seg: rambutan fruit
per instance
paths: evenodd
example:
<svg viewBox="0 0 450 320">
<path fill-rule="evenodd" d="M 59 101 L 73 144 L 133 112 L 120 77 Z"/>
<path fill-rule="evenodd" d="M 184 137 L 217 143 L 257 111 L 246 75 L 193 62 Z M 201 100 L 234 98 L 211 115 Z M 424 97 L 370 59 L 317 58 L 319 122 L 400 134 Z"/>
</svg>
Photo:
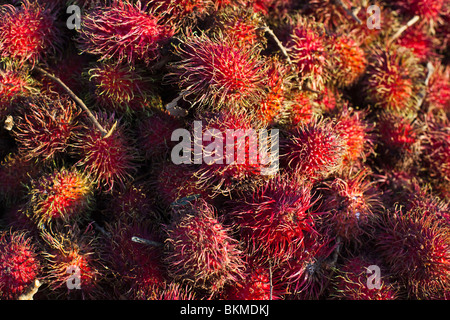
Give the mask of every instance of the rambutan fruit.
<svg viewBox="0 0 450 320">
<path fill-rule="evenodd" d="M 186 99 L 192 98 L 192 104 L 203 106 L 209 109 L 218 109 L 225 105 L 229 106 L 233 105 L 248 104 L 257 101 L 260 95 L 264 94 L 263 87 L 267 73 L 264 59 L 259 55 L 260 47 L 238 47 L 231 39 L 220 32 L 216 32 L 214 37 L 209 37 L 205 34 L 185 36 L 181 40 L 181 44 L 174 50 L 181 60 L 171 65 L 172 72 L 169 76 L 185 94 Z"/>
<path fill-rule="evenodd" d="M 163 257 L 163 240 L 155 226 L 151 221 L 142 217 L 129 217 L 121 216 L 106 225 L 106 230 L 110 236 L 106 241 L 105 258 L 109 265 L 116 274 L 117 288 L 124 294 L 128 295 L 133 298 L 137 296 L 141 299 L 148 299 L 156 289 L 164 286 L 166 278 L 165 270 L 162 259 Z"/>
<path fill-rule="evenodd" d="M 314 112 L 314 108 L 312 98 L 307 92 L 298 90 L 296 91 L 292 91 L 286 96 L 287 101 L 286 122 L 289 126 L 294 127 L 300 125 L 309 123 L 313 118 Z"/>
<path fill-rule="evenodd" d="M 413 147 L 419 140 L 419 133 L 416 127 L 412 124 L 410 120 L 401 116 L 386 112 L 385 112 L 380 115 L 377 125 L 377 129 L 379 134 L 379 139 L 383 147 L 387 149 L 388 151 L 396 153 L 407 153 L 413 151 Z"/>
<path fill-rule="evenodd" d="M 438 61 L 434 66 L 434 71 L 429 81 L 425 98 L 425 102 L 431 107 L 441 109 L 447 112 L 450 112 L 450 66 L 445 66 Z"/>
<path fill-rule="evenodd" d="M 102 63 L 91 69 L 88 72 L 91 81 L 94 85 L 95 89 L 95 99 L 101 107 L 109 111 L 129 112 L 134 111 L 143 110 L 151 92 L 150 79 L 142 74 L 139 70 L 129 65 L 108 63 Z"/>
<path fill-rule="evenodd" d="M 192 288 L 188 286 L 183 286 L 178 283 L 174 282 L 167 283 L 167 281 L 163 287 L 159 286 L 155 288 L 151 295 L 146 295 L 139 291 L 136 295 L 136 299 L 149 300 L 154 300 L 158 301 L 165 300 L 196 300 L 196 295 Z"/>
<path fill-rule="evenodd" d="M 377 219 L 382 205 L 380 199 L 380 191 L 369 178 L 370 171 L 364 169 L 354 174 L 350 173 L 348 176 L 335 178 L 333 181 L 327 183 L 323 191 L 321 210 L 325 212 L 322 218 L 321 228 L 326 228 L 331 237 L 339 237 L 345 244 L 352 243 L 360 245 L 363 240 L 362 236 L 365 235 L 373 236 Z"/>
<path fill-rule="evenodd" d="M 139 148 L 145 159 L 149 160 L 156 158 L 166 157 L 175 145 L 175 143 L 171 140 L 172 134 L 175 130 L 183 128 L 184 124 L 180 119 L 175 117 L 164 111 L 156 111 L 147 117 L 140 119 L 138 127 L 138 142 Z"/>
<path fill-rule="evenodd" d="M 399 0 L 394 3 L 394 6 L 399 9 L 403 13 L 412 16 L 418 15 L 423 19 L 428 20 L 432 20 L 436 21 L 438 19 L 442 12 L 445 12 L 445 6 L 449 7 L 445 0 Z"/>
<path fill-rule="evenodd" d="M 49 223 L 55 221 L 62 221 L 66 222 L 79 217 L 92 207 L 93 195 L 93 190 L 91 182 L 87 176 L 73 168 L 69 169 L 61 168 L 47 174 L 43 174 L 39 179 L 33 180 L 32 179 L 28 193 L 28 204 L 30 213 L 35 221 L 40 225 L 44 223 Z"/>
<path fill-rule="evenodd" d="M 434 51 L 435 46 L 433 42 L 433 38 L 427 34 L 423 25 L 418 27 L 414 25 L 407 29 L 398 39 L 396 43 L 400 46 L 408 49 L 412 51 L 414 55 L 418 58 L 420 62 L 424 62 L 428 61 L 432 58 L 436 58 L 436 54 Z"/>
<path fill-rule="evenodd" d="M 203 123 L 201 128 L 202 132 L 196 128 L 196 124 L 194 122 L 194 163 L 197 163 L 198 157 L 203 157 L 201 164 L 195 175 L 201 188 L 208 187 L 216 194 L 226 194 L 238 188 L 250 188 L 261 180 L 263 175 L 266 163 L 265 164 L 258 149 L 264 145 L 258 143 L 258 126 L 253 126 L 254 121 L 247 113 L 222 110 L 218 113 L 210 115 L 204 115 L 201 120 Z M 268 159 L 272 165 L 277 155 L 271 150 L 266 150 Z"/>
<path fill-rule="evenodd" d="M 301 176 L 307 177 L 310 179 L 316 179 L 328 176 L 341 168 L 346 148 L 344 139 L 336 128 L 336 124 L 331 121 L 323 120 L 313 120 L 312 122 L 302 125 L 290 130 L 289 135 L 280 144 L 281 153 L 285 168 Z"/>
<path fill-rule="evenodd" d="M 374 130 L 374 126 L 365 120 L 367 112 L 363 111 L 357 111 L 345 104 L 337 117 L 336 129 L 340 134 L 344 141 L 345 150 L 343 162 L 344 164 L 354 164 L 360 161 L 365 161 L 368 155 L 374 152 L 373 150 L 375 141 Z"/>
<path fill-rule="evenodd" d="M 337 102 L 339 99 L 338 93 L 336 92 L 332 89 L 326 86 L 317 94 L 317 96 L 313 99 L 313 103 L 314 107 L 323 113 L 328 115 L 335 114 L 339 110 Z"/>
<path fill-rule="evenodd" d="M 41 274 L 41 264 L 35 247 L 30 237 L 24 231 L 0 231 L 0 298 L 3 300 L 14 300 L 19 298 L 19 296 L 25 292 Z"/>
<path fill-rule="evenodd" d="M 196 288 L 203 289 L 212 294 L 222 289 L 226 283 L 231 283 L 242 277 L 243 262 L 241 257 L 242 253 L 236 240 L 230 236 L 230 229 L 224 225 L 216 215 L 215 208 L 208 204 L 204 200 L 200 199 L 194 202 L 187 204 L 179 218 L 174 219 L 170 225 L 166 226 L 167 233 L 165 257 L 168 266 L 169 274 L 174 280 L 189 284 Z"/>
<path fill-rule="evenodd" d="M 77 108 L 74 102 L 65 97 L 59 97 L 59 99 L 51 99 L 41 95 L 39 98 L 26 103 L 23 114 L 15 119 L 16 125 L 12 128 L 13 135 L 18 144 L 18 150 L 21 155 L 28 159 L 44 160 L 47 161 L 54 160 L 66 152 L 76 135 L 79 133 L 80 127 L 78 123 L 81 111 Z"/>
<path fill-rule="evenodd" d="M 315 202 L 310 185 L 301 182 L 289 181 L 285 178 L 274 178 L 255 190 L 244 195 L 244 199 L 231 200 L 230 208 L 230 215 L 237 224 L 241 238 L 247 249 L 255 261 L 267 262 L 268 260 L 276 264 L 291 257 L 296 250 L 303 245 L 305 234 L 316 232 L 313 220 L 316 213 L 311 208 Z"/>
<path fill-rule="evenodd" d="M 12 203 L 18 203 L 26 194 L 27 190 L 26 185 L 30 182 L 32 178 L 36 178 L 40 174 L 41 166 L 37 163 L 31 160 L 24 159 L 22 155 L 16 154 L 8 154 L 0 165 L 0 197 L 1 201 L 8 205 Z"/>
<path fill-rule="evenodd" d="M 388 50 L 375 49 L 369 58 L 369 64 L 364 82 L 366 97 L 367 102 L 372 103 L 377 107 L 381 109 L 402 113 L 406 113 L 416 109 L 418 92 L 420 85 L 418 79 L 422 72 L 422 68 L 418 65 L 417 60 L 409 50 L 399 47 Z"/>
<path fill-rule="evenodd" d="M 360 48 L 358 43 L 351 37 L 345 34 L 341 35 L 335 35 L 328 39 L 328 51 L 330 62 L 329 72 L 330 74 L 330 80 L 336 87 L 348 87 L 353 85 L 361 78 L 365 71 L 367 63 L 364 50 Z"/>
<path fill-rule="evenodd" d="M 367 269 L 371 266 L 376 266 L 380 268 L 379 263 L 371 261 L 370 259 L 361 256 L 357 256 L 346 259 L 338 268 L 337 274 L 334 276 L 332 297 L 336 299 L 345 300 L 395 300 L 399 298 L 399 290 L 395 284 L 389 281 L 389 277 L 385 274 L 384 270 L 380 272 L 379 286 L 370 288 L 369 285 L 369 278 L 373 270 Z"/>
<path fill-rule="evenodd" d="M 300 74 L 301 79 L 310 81 L 314 90 L 322 88 L 327 77 L 326 73 L 328 61 L 326 43 L 326 36 L 324 26 L 319 23 L 302 16 L 298 16 L 293 19 L 290 26 L 291 30 L 285 44 L 286 49 L 296 69 Z"/>
<path fill-rule="evenodd" d="M 410 298 L 417 299 L 442 299 L 445 293 L 450 290 L 450 230 L 448 224 L 444 224 L 437 216 L 423 214 L 423 210 L 418 208 L 404 212 L 398 208 L 389 211 L 383 216 L 383 220 L 380 224 L 380 231 L 376 239 L 376 250 L 394 276 L 398 277 L 405 286 Z"/>
<path fill-rule="evenodd" d="M 103 265 L 97 251 L 98 245 L 98 240 L 95 236 L 90 226 L 83 231 L 79 229 L 77 225 L 72 225 L 66 230 L 51 231 L 49 230 L 42 230 L 41 237 L 48 248 L 44 253 L 45 259 L 44 265 L 46 272 L 45 279 L 48 283 L 51 291 L 50 295 L 55 295 L 55 297 L 77 297 L 79 293 L 82 299 L 92 299 L 102 297 L 103 294 L 101 286 L 101 282 L 106 276 L 107 271 Z"/>
<path fill-rule="evenodd" d="M 99 56 L 100 61 L 108 60 L 112 59 L 117 62 L 125 62 L 132 64 L 141 61 L 148 64 L 159 57 L 162 46 L 168 43 L 174 32 L 172 25 L 168 21 L 163 21 L 161 16 L 155 14 L 139 1 L 134 4 L 127 1 L 119 0 L 114 0 L 110 5 L 94 8 L 86 14 L 82 20 L 82 24 L 79 30 L 79 36 L 78 40 L 81 51 Z"/>
<path fill-rule="evenodd" d="M 27 62 L 34 64 L 50 53 L 55 52 L 60 50 L 62 45 L 62 38 L 60 30 L 56 27 L 56 16 L 51 7 L 42 5 L 32 1 L 27 0 L 22 2 L 21 6 L 17 7 L 10 5 L 2 5 L 0 12 L 0 54 L 2 59 L 9 58 L 20 64 Z"/>
<path fill-rule="evenodd" d="M 150 8 L 162 13 L 169 14 L 174 20 L 177 25 L 183 25 L 187 21 L 194 20 L 194 22 L 196 18 L 202 18 L 209 12 L 214 9 L 214 4 L 218 2 L 226 2 L 230 0 L 146 0 L 147 4 Z"/>
<path fill-rule="evenodd" d="M 74 144 L 74 153 L 81 158 L 76 164 L 84 169 L 91 177 L 97 187 L 107 192 L 111 191 L 115 188 L 123 189 L 127 181 L 132 180 L 132 174 L 137 171 L 135 163 L 137 152 L 128 137 L 126 129 L 120 124 L 120 120 L 116 120 L 114 114 L 109 115 L 105 113 L 96 113 L 97 121 L 111 134 L 104 136 L 97 128 L 93 128 L 90 123 L 86 125 Z"/>
</svg>

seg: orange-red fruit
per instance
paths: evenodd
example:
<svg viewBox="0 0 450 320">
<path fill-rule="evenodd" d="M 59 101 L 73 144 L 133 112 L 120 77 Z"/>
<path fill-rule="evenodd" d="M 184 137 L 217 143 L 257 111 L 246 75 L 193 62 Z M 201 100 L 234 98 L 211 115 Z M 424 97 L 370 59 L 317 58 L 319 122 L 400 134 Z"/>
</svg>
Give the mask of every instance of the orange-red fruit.
<svg viewBox="0 0 450 320">
<path fill-rule="evenodd" d="M 22 72 L 14 70 L 6 70 L 0 69 L 0 119 L 3 120 L 7 115 L 13 111 L 13 103 L 20 97 L 29 95 L 30 91 L 30 82 L 28 78 Z"/>
<path fill-rule="evenodd" d="M 0 9 L 0 54 L 2 58 L 10 58 L 19 63 L 29 62 L 33 64 L 40 60 L 50 53 L 60 49 L 61 45 L 61 35 L 56 26 L 56 14 L 51 10 L 53 9 L 28 0 L 22 3 L 18 8 L 11 5 L 3 5 Z"/>
<path fill-rule="evenodd" d="M 40 274 L 41 270 L 41 266 L 34 246 L 26 233 L 19 231 L 0 231 L 0 298 L 3 300 L 15 300 L 30 287 Z"/>
<path fill-rule="evenodd" d="M 230 231 L 216 216 L 215 209 L 204 201 L 200 199 L 192 203 L 188 203 L 181 213 L 178 219 L 174 220 L 167 228 L 166 251 L 166 259 L 169 269 L 169 274 L 176 280 L 182 281 L 198 288 L 204 289 L 212 293 L 217 292 L 227 283 L 232 283 L 241 277 L 243 263 L 237 241 L 230 236 Z"/>
<path fill-rule="evenodd" d="M 445 110 L 446 112 L 450 112 L 450 67 L 442 65 L 439 61 L 438 63 L 434 63 L 434 71 L 430 79 L 427 89 L 425 100 L 431 107 L 433 107 Z"/>
<path fill-rule="evenodd" d="M 391 151 L 396 152 L 411 152 L 411 148 L 418 140 L 418 135 L 417 130 L 413 124 L 411 124 L 411 120 L 391 113 L 384 113 L 380 115 L 380 119 L 377 125 L 377 128 L 379 132 L 379 138 L 384 147 Z"/>
</svg>

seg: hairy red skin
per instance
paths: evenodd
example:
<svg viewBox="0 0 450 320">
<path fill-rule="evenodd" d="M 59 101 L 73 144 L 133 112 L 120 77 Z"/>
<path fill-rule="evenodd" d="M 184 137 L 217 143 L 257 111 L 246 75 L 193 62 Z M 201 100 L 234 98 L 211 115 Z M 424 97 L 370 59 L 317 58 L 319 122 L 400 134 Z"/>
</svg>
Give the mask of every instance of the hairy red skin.
<svg viewBox="0 0 450 320">
<path fill-rule="evenodd" d="M 368 269 L 369 266 L 374 265 L 378 266 L 380 264 L 363 257 L 357 256 L 345 260 L 345 262 L 338 268 L 338 272 L 334 279 L 334 290 L 332 294 L 334 298 L 342 300 L 395 300 L 399 298 L 398 289 L 395 285 L 390 283 L 387 276 L 382 272 L 380 275 L 380 288 L 369 288 L 368 283 L 368 279 L 371 273 L 374 273 Z"/>
<path fill-rule="evenodd" d="M 412 151 L 412 147 L 418 140 L 418 135 L 417 130 L 410 122 L 410 120 L 390 113 L 383 113 L 380 118 L 377 128 L 380 134 L 379 138 L 384 147 L 396 152 L 400 151 L 408 153 Z"/>
<path fill-rule="evenodd" d="M 410 49 L 413 53 L 418 58 L 420 62 L 426 62 L 437 56 L 435 52 L 434 53 L 435 46 L 433 43 L 433 38 L 427 34 L 423 26 L 416 27 L 415 25 L 406 30 L 397 41 L 397 45 Z"/>
<path fill-rule="evenodd" d="M 13 112 L 14 108 L 14 102 L 23 97 L 29 96 L 32 92 L 30 80 L 28 76 L 17 70 L 13 70 L 5 69 L 7 70 L 0 69 L 0 118 L 2 121 L 8 115 Z"/>
<path fill-rule="evenodd" d="M 215 209 L 203 200 L 198 200 L 188 204 L 179 218 L 175 218 L 170 225 L 166 226 L 168 237 L 166 241 L 166 261 L 169 266 L 169 273 L 172 278 L 205 290 L 213 294 L 221 290 L 226 283 L 231 283 L 242 277 L 243 262 L 241 257 L 242 253 L 238 246 L 238 242 L 230 236 L 230 230 L 225 226 L 216 217 Z"/>
<path fill-rule="evenodd" d="M 82 22 L 82 26 L 79 32 L 79 47 L 84 52 L 99 56 L 100 61 L 112 59 L 118 62 L 126 62 L 129 64 L 133 64 L 139 61 L 149 64 L 160 56 L 160 50 L 170 39 L 173 35 L 174 31 L 170 23 L 166 21 L 162 21 L 160 17 L 153 12 L 148 10 L 146 6 L 142 6 L 139 2 L 134 5 L 122 0 L 116 0 L 109 6 L 104 6 L 95 8 L 87 13 Z"/>
<path fill-rule="evenodd" d="M 3 300 L 15 300 L 28 289 L 41 273 L 41 265 L 36 253 L 36 249 L 31 239 L 25 233 L 18 231 L 0 231 L 0 298 Z"/>
<path fill-rule="evenodd" d="M 230 106 L 238 104 L 248 104 L 257 100 L 263 92 L 262 86 L 266 78 L 266 69 L 265 62 L 259 54 L 260 48 L 254 47 L 237 47 L 229 38 L 218 32 L 212 39 L 204 33 L 198 36 L 192 35 L 183 39 L 183 43 L 176 48 L 176 54 L 180 57 L 180 61 L 172 64 L 171 78 L 175 81 L 182 91 L 187 94 L 187 98 L 193 97 L 192 102 L 210 109 L 218 109 L 225 105 Z"/>
<path fill-rule="evenodd" d="M 411 16 L 417 15 L 424 19 L 429 20 L 437 20 L 443 11 L 444 13 L 447 5 L 445 0 L 400 0 L 395 2 L 394 6 L 398 8 L 403 12 Z"/>
<path fill-rule="evenodd" d="M 60 50 L 62 45 L 62 38 L 61 33 L 56 26 L 56 15 L 52 10 L 51 6 L 46 7 L 27 0 L 19 7 L 15 7 L 11 5 L 3 5 L 0 12 L 0 51 L 2 58 L 12 58 L 20 64 L 28 62 L 34 65 L 46 55 Z"/>
<path fill-rule="evenodd" d="M 63 154 L 68 151 L 70 145 L 82 128 L 78 123 L 81 112 L 77 107 L 74 102 L 65 97 L 60 97 L 53 99 L 43 96 L 40 98 L 29 102 L 24 109 L 25 113 L 17 118 L 16 123 L 13 129 L 13 134 L 19 145 L 18 150 L 27 160 L 36 159 L 48 161 L 54 160 Z"/>
<path fill-rule="evenodd" d="M 442 109 L 447 112 L 450 112 L 450 67 L 442 65 L 440 62 L 434 63 L 435 69 L 430 79 L 425 98 L 425 100 L 429 106 L 437 108 Z"/>
</svg>

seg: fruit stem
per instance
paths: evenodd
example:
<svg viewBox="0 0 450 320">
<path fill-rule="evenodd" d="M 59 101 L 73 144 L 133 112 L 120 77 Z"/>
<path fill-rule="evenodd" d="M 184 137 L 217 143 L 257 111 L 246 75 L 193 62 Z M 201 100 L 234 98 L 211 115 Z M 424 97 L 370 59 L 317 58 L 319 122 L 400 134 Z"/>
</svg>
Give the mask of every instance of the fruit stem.
<svg viewBox="0 0 450 320">
<path fill-rule="evenodd" d="M 348 15 L 352 17 L 357 23 L 361 25 L 362 23 L 362 21 L 358 18 L 354 12 L 346 7 L 341 0 L 336 0 L 337 5 L 341 7 L 347 14 Z"/>
<path fill-rule="evenodd" d="M 292 62 L 290 58 L 286 49 L 278 38 L 270 28 L 266 25 L 264 25 L 263 28 L 264 31 L 270 34 L 270 35 L 274 40 L 280 49 L 282 53 L 286 58 L 289 65 L 292 65 Z"/>
<path fill-rule="evenodd" d="M 145 239 L 135 236 L 134 236 L 130 239 L 134 242 L 148 245 L 156 247 L 160 247 L 164 245 L 163 244 L 159 242 L 149 240 Z"/>
<path fill-rule="evenodd" d="M 166 109 L 171 115 L 176 116 L 183 117 L 187 115 L 187 114 L 186 110 L 181 108 L 177 106 L 178 101 L 182 98 L 190 93 L 189 91 L 183 91 L 175 98 L 165 106 Z"/>
<path fill-rule="evenodd" d="M 28 291 L 28 292 L 23 294 L 18 297 L 18 300 L 33 300 L 34 293 L 35 295 L 42 284 L 37 278 L 30 287 Z"/>
<path fill-rule="evenodd" d="M 54 75 L 51 74 L 45 70 L 37 66 L 34 66 L 34 69 L 38 71 L 47 77 L 51 79 L 57 83 L 70 95 L 72 99 L 80 105 L 80 106 L 87 114 L 96 127 L 101 131 L 103 137 L 107 137 L 111 135 L 114 130 L 116 126 L 114 124 L 113 126 L 109 132 L 104 129 L 89 109 L 79 97 L 67 86 L 64 82 Z"/>
</svg>

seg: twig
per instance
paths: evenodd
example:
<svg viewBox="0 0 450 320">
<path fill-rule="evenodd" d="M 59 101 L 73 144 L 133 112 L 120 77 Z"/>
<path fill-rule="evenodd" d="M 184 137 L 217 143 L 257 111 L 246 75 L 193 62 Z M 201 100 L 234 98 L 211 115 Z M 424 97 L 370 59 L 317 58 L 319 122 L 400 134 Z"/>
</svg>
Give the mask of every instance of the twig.
<svg viewBox="0 0 450 320">
<path fill-rule="evenodd" d="M 149 240 L 145 239 L 135 236 L 134 236 L 130 239 L 134 242 L 148 245 L 156 247 L 160 247 L 164 245 L 163 244 L 159 242 Z"/>
<path fill-rule="evenodd" d="M 166 110 L 172 115 L 175 116 L 184 117 L 187 115 L 187 111 L 185 109 L 178 107 L 178 101 L 183 98 L 191 92 L 186 91 L 186 92 L 183 91 L 174 99 L 165 106 Z"/>
<path fill-rule="evenodd" d="M 28 292 L 23 294 L 18 297 L 18 300 L 33 300 L 33 297 L 37 292 L 39 288 L 42 284 L 38 279 L 36 279 L 29 289 L 29 291 Z"/>
<path fill-rule="evenodd" d="M 337 5 L 341 7 L 347 14 L 348 15 L 352 17 L 357 23 L 361 25 L 362 23 L 362 21 L 358 18 L 354 12 L 346 7 L 341 0 L 336 0 Z"/>
<path fill-rule="evenodd" d="M 286 49 L 278 38 L 270 28 L 266 25 L 264 25 L 263 28 L 263 30 L 271 35 L 271 36 L 278 46 L 282 53 L 286 58 L 289 65 L 292 65 L 292 62 Z"/>
<path fill-rule="evenodd" d="M 105 130 L 101 124 L 100 124 L 92 113 L 89 109 L 79 97 L 61 80 L 57 77 L 51 74 L 45 70 L 37 66 L 34 66 L 34 69 L 38 71 L 47 77 L 51 79 L 60 85 L 70 96 L 87 114 L 96 127 L 101 131 L 103 137 L 107 137 L 110 136 L 115 128 L 115 124 L 109 132 Z"/>
<path fill-rule="evenodd" d="M 407 23 L 397 30 L 397 31 L 394 35 L 389 41 L 389 43 L 391 43 L 395 41 L 407 28 L 411 26 L 419 20 L 421 18 L 418 16 L 414 16 L 414 17 L 407 22 Z"/>
<path fill-rule="evenodd" d="M 414 124 L 414 123 L 417 119 L 422 111 L 422 106 L 423 102 L 425 99 L 428 85 L 432 75 L 434 73 L 435 69 L 432 63 L 428 61 L 427 66 L 427 70 L 428 70 L 426 78 L 424 81 L 424 86 L 421 91 L 418 95 L 419 96 L 419 100 L 417 102 L 417 108 L 418 112 L 415 118 L 411 121 L 410 125 Z"/>
</svg>

